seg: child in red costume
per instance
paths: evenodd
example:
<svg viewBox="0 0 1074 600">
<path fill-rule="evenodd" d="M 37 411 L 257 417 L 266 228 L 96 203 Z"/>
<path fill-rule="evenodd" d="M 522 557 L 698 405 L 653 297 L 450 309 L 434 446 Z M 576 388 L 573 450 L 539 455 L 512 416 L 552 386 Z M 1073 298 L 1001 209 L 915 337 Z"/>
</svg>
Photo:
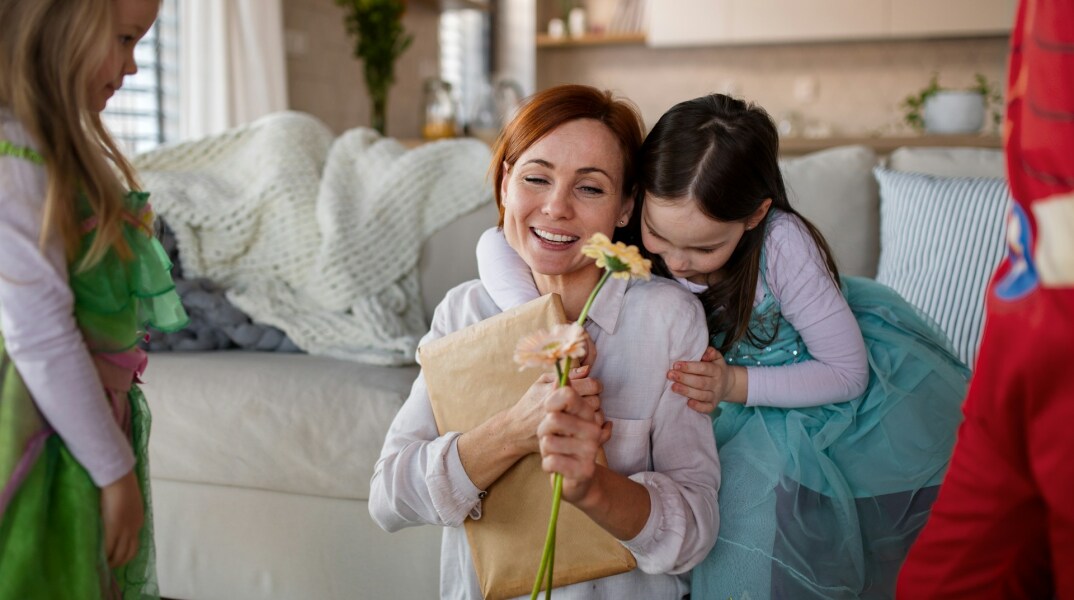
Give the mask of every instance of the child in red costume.
<svg viewBox="0 0 1074 600">
<path fill-rule="evenodd" d="M 1074 598 L 1074 372 L 1069 361 L 1074 350 L 1074 1 L 1022 0 L 1012 33 L 1005 142 L 1011 191 L 1016 202 L 1008 223 L 1009 254 L 994 277 L 988 299 L 985 330 L 951 464 L 928 523 L 908 556 L 900 575 L 897 597 L 909 599 Z"/>
</svg>

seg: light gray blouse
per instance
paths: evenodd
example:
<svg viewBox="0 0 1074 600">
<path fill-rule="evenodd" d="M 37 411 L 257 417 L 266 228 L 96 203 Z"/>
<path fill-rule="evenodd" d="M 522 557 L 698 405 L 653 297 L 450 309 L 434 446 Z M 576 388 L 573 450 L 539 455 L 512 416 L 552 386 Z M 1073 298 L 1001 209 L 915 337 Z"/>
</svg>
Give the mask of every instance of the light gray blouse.
<svg viewBox="0 0 1074 600">
<path fill-rule="evenodd" d="M 669 280 L 632 281 L 609 279 L 594 302 L 586 328 L 600 350 L 592 375 L 603 383 L 602 403 L 607 418 L 614 422 L 611 438 L 604 448 L 611 468 L 648 488 L 652 510 L 641 533 L 622 544 L 637 557 L 638 570 L 555 590 L 556 599 L 626 598 L 679 599 L 689 591 L 687 571 L 703 559 L 715 542 L 718 527 L 717 494 L 721 475 L 709 417 L 688 409 L 685 398 L 671 391 L 665 375 L 673 361 L 696 359 L 707 346 L 702 307 L 697 299 Z M 438 435 L 423 376 L 419 375 L 407 400 L 389 430 L 371 482 L 370 515 L 387 531 L 427 524 L 443 526 L 440 584 L 442 598 L 468 599 L 481 597 L 463 525 L 465 518 L 481 518 L 480 492 L 466 475 L 457 450 L 458 431 Z M 478 280 L 453 288 L 436 310 L 431 328 L 422 344 L 502 312 Z"/>
</svg>

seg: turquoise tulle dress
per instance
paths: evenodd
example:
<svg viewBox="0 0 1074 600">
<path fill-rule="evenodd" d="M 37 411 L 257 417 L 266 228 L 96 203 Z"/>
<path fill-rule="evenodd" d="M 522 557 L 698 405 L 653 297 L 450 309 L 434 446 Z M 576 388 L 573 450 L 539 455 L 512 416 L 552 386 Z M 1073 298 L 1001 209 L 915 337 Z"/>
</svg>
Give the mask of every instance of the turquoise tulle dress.
<svg viewBox="0 0 1074 600">
<path fill-rule="evenodd" d="M 149 408 L 137 384 L 147 359 L 137 345 L 147 325 L 166 331 L 179 331 L 188 321 L 172 280 L 167 254 L 151 232 L 152 215 L 144 192 L 129 192 L 125 198 L 126 211 L 122 234 L 133 256 L 123 260 L 113 249 L 96 265 L 85 270 L 77 267 L 96 236 L 95 219 L 84 202 L 81 213 L 84 233 L 78 258 L 71 264 L 69 281 L 74 295 L 74 316 L 96 365 L 103 387 L 99 392 L 130 440 L 136 458 L 135 473 L 141 489 L 145 515 L 136 557 L 120 568 L 109 569 L 105 553 L 99 489 L 39 411 L 8 352 L 0 332 L 0 600 L 145 600 L 158 598 L 148 464 Z M 33 151 L 0 142 L 0 153 L 43 164 L 43 159 Z"/>
<path fill-rule="evenodd" d="M 807 408 L 789 409 L 722 403 L 714 414 L 714 430 L 722 466 L 722 481 L 719 493 L 720 533 L 714 548 L 692 574 L 692 598 L 721 600 L 893 598 L 898 568 L 928 516 L 952 451 L 969 374 L 938 327 L 891 289 L 869 279 L 849 277 L 843 279 L 843 292 L 861 328 L 867 349 L 870 374 L 866 392 L 854 400 Z M 754 311 L 750 326 L 765 341 L 775 330 L 775 339 L 759 348 L 745 339 L 735 344 L 725 357 L 728 363 L 744 366 L 781 366 L 811 359 L 805 345 L 762 280 L 765 295 Z"/>
</svg>

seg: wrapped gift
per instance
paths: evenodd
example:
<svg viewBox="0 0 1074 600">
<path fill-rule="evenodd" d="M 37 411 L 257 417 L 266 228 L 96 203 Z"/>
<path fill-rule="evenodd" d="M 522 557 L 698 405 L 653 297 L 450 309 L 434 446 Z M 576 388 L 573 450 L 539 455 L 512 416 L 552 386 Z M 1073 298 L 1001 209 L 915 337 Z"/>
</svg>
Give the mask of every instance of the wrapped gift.
<svg viewBox="0 0 1074 600">
<path fill-rule="evenodd" d="M 419 349 L 421 364 L 439 433 L 469 431 L 495 414 L 513 406 L 541 374 L 536 369 L 522 370 L 512 359 L 517 342 L 527 335 L 566 322 L 558 294 L 549 294 L 426 344 Z M 488 488 L 480 519 L 464 522 L 483 597 L 493 600 L 530 594 L 541 561 L 552 501 L 551 475 L 542 470 L 539 453 L 522 458 Z M 558 587 L 626 572 L 637 566 L 634 557 L 614 537 L 569 503 L 561 504 L 556 542 L 553 587 Z"/>
</svg>

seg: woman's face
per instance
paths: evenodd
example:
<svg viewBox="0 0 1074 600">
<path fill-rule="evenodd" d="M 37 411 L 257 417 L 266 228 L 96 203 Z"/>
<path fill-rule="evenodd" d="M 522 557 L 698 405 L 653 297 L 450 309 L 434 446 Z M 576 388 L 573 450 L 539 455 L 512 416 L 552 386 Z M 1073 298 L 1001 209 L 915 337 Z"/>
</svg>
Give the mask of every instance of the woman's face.
<svg viewBox="0 0 1074 600">
<path fill-rule="evenodd" d="M 148 31 L 156 19 L 159 10 L 160 0 L 114 0 L 113 19 L 113 29 L 107 56 L 90 81 L 89 98 L 91 109 L 96 112 L 103 111 L 109 99 L 122 86 L 124 77 L 138 72 L 134 54 L 135 45 Z"/>
<path fill-rule="evenodd" d="M 605 125 L 593 119 L 579 119 L 561 125 L 529 147 L 512 166 L 506 165 L 501 187 L 504 215 L 503 229 L 508 242 L 530 267 L 535 276 L 568 276 L 593 267 L 593 260 L 581 255 L 581 248 L 592 235 L 599 232 L 611 237 L 618 222 L 628 220 L 633 206 L 633 199 L 624 199 L 622 194 L 623 160 L 617 139 Z"/>
<path fill-rule="evenodd" d="M 746 231 L 757 225 L 767 212 L 770 201 L 766 200 L 757 213 L 742 221 L 723 222 L 713 219 L 702 212 L 694 198 L 670 200 L 647 195 L 642 208 L 641 231 L 642 243 L 649 252 L 659 255 L 672 275 L 703 285 L 711 285 L 710 275 L 719 271 L 726 264 Z"/>
</svg>

